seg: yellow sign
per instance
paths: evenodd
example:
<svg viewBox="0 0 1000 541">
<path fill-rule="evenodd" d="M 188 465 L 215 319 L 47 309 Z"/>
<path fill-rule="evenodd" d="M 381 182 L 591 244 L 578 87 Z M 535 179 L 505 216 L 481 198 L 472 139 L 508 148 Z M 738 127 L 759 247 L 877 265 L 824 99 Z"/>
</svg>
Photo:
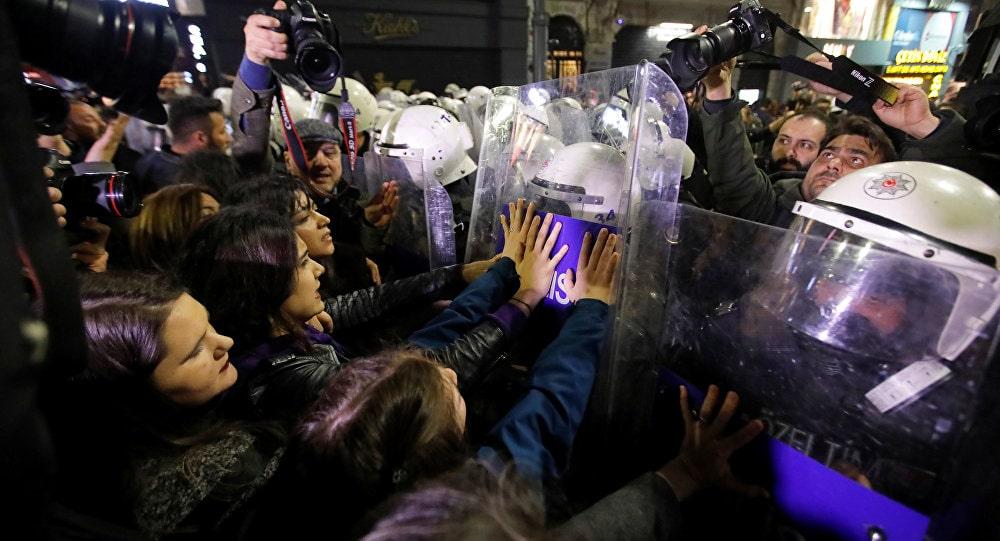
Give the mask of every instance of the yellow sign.
<svg viewBox="0 0 1000 541">
<path fill-rule="evenodd" d="M 911 64 L 907 65 L 896 65 L 888 66 L 885 71 L 886 74 L 930 74 L 945 73 L 949 70 L 947 65 L 929 64 Z"/>
<path fill-rule="evenodd" d="M 948 60 L 948 50 L 933 51 L 915 50 L 901 50 L 896 55 L 895 60 L 895 64 L 947 64 Z"/>
<path fill-rule="evenodd" d="M 362 32 L 377 41 L 399 38 L 406 38 L 416 36 L 419 32 L 419 23 L 415 18 L 402 16 L 389 13 L 365 13 L 366 22 Z"/>
</svg>

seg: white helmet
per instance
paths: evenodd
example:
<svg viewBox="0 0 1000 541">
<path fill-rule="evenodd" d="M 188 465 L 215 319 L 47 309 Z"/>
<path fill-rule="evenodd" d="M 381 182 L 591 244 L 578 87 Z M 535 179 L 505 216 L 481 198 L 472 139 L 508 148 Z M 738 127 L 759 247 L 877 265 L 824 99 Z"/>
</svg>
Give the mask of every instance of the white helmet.
<svg viewBox="0 0 1000 541">
<path fill-rule="evenodd" d="M 491 94 L 490 89 L 484 86 L 476 86 L 468 91 L 468 95 L 466 97 L 466 102 L 474 112 L 482 117 L 486 104 L 490 98 Z"/>
<path fill-rule="evenodd" d="M 212 91 L 212 97 L 221 101 L 223 109 L 223 113 L 226 118 L 229 118 L 231 114 L 231 105 L 232 89 L 227 87 L 219 87 Z"/>
<path fill-rule="evenodd" d="M 375 111 L 378 106 L 374 96 L 370 92 L 361 82 L 351 78 L 337 78 L 334 87 L 327 93 L 314 93 L 309 115 L 310 118 L 321 118 L 323 109 L 330 107 L 336 108 L 341 103 L 342 81 L 346 81 L 348 100 L 355 109 L 358 131 L 371 131 L 375 124 Z"/>
<path fill-rule="evenodd" d="M 548 103 L 544 107 L 548 129 L 548 133 L 568 144 L 593 141 L 591 122 L 588 116 L 588 112 L 584 111 L 579 101 L 572 98 L 564 97 L 555 99 Z"/>
<path fill-rule="evenodd" d="M 531 198 L 539 204 L 539 209 L 584 220 L 610 225 L 617 225 L 617 209 L 625 176 L 625 158 L 621 152 L 609 146 L 599 143 L 583 142 L 569 145 L 555 153 L 554 157 L 528 183 L 527 188 Z"/>
<path fill-rule="evenodd" d="M 452 82 L 447 84 L 444 89 L 443 94 L 449 97 L 455 97 L 455 95 L 459 90 L 460 88 L 458 84 Z"/>
<path fill-rule="evenodd" d="M 290 86 L 283 84 L 281 86 L 292 122 L 295 123 L 308 117 L 310 106 L 308 101 L 296 90 Z M 272 119 L 271 124 L 272 138 L 282 144 L 284 144 L 284 136 L 282 132 L 282 122 L 280 112 L 277 101 L 279 97 L 275 96 L 271 112 Z"/>
<path fill-rule="evenodd" d="M 437 96 L 429 91 L 423 91 L 410 96 L 410 104 L 415 105 L 429 105 L 438 106 L 439 104 Z"/>
<path fill-rule="evenodd" d="M 463 88 L 459 88 L 454 94 L 452 97 L 456 99 L 463 100 L 467 97 L 469 92 L 467 89 Z"/>
<path fill-rule="evenodd" d="M 409 100 L 406 94 L 399 90 L 392 90 L 390 94 L 390 101 L 399 108 L 404 108 L 409 106 Z"/>
<path fill-rule="evenodd" d="M 381 102 L 384 101 L 391 101 L 391 95 L 393 91 L 393 88 L 389 86 L 384 86 L 377 91 L 376 97 L 377 101 Z"/>
<path fill-rule="evenodd" d="M 892 337 L 882 341 L 910 345 L 911 353 L 919 356 L 929 349 L 940 358 L 954 360 L 979 334 L 1000 309 L 1000 196 L 983 182 L 963 172 L 942 165 L 920 162 L 887 162 L 847 174 L 825 190 L 812 202 L 798 202 L 793 211 L 798 217 L 791 228 L 823 238 L 820 253 L 802 255 L 819 262 L 812 271 L 796 269 L 802 284 L 835 279 L 836 285 L 827 287 L 824 294 L 837 309 L 810 320 L 797 315 L 802 331 L 832 345 L 853 351 L 856 344 L 839 320 L 862 310 L 854 304 L 886 290 L 906 302 L 907 322 L 892 329 Z M 776 304 L 776 310 L 788 315 L 796 300 L 785 293 L 786 300 Z M 896 406 L 870 398 L 879 408 Z M 864 352 L 870 354 L 873 347 L 870 340 Z"/>
<path fill-rule="evenodd" d="M 590 110 L 591 117 L 590 122 L 591 134 L 595 141 L 604 143 L 623 150 L 628 139 L 629 124 L 627 104 L 625 108 L 621 107 L 621 102 L 613 99 L 610 103 L 599 105 Z"/>
<path fill-rule="evenodd" d="M 524 160 L 520 164 L 523 179 L 528 182 L 535 178 L 539 171 L 546 167 L 565 146 L 561 141 L 547 134 L 541 132 L 537 132 L 532 134 L 526 148 L 523 153 Z"/>
<path fill-rule="evenodd" d="M 374 125 L 372 129 L 373 133 L 380 134 L 383 128 L 391 115 L 394 111 L 379 107 L 375 112 Z"/>
<path fill-rule="evenodd" d="M 425 175 L 445 186 L 476 171 L 476 163 L 465 153 L 473 144 L 472 136 L 467 126 L 442 109 L 434 106 L 417 105 L 392 113 L 382 130 L 379 141 L 375 143 L 374 150 L 380 156 L 403 159 L 419 157 L 420 161 L 406 161 L 411 177 L 415 183 L 422 183 Z"/>
<path fill-rule="evenodd" d="M 442 97 L 437 101 L 441 102 L 439 106 L 447 111 L 457 118 L 459 118 L 461 102 L 453 98 L 447 97 Z"/>
</svg>

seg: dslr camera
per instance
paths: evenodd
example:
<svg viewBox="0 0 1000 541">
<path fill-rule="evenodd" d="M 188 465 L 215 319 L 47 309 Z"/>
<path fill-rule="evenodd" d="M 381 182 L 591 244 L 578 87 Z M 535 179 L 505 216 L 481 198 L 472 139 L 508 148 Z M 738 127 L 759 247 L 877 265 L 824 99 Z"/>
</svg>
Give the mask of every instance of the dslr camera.
<svg viewBox="0 0 1000 541">
<path fill-rule="evenodd" d="M 667 45 L 668 51 L 655 63 L 670 76 L 681 91 L 690 90 L 706 74 L 709 68 L 720 63 L 767 44 L 773 40 L 775 26 L 772 13 L 761 5 L 758 0 L 743 0 L 730 9 L 728 21 L 710 29 L 703 34 L 690 33 L 672 40 Z"/>
<path fill-rule="evenodd" d="M 333 88 L 342 68 L 343 59 L 339 49 L 339 33 L 329 14 L 318 11 L 313 3 L 307 0 L 286 0 L 287 10 L 259 10 L 255 12 L 277 18 L 281 24 L 280 31 L 289 36 L 290 48 L 294 56 L 294 66 L 299 74 L 314 91 L 325 93 Z"/>
<path fill-rule="evenodd" d="M 63 195 L 60 202 L 67 208 L 67 224 L 74 224 L 87 216 L 108 216 L 128 218 L 138 215 L 142 208 L 141 197 L 134 182 L 130 181 L 127 172 L 118 171 L 114 165 L 108 162 L 91 162 L 72 164 L 68 159 L 52 149 L 43 149 L 46 166 L 54 171 L 54 176 L 48 179 L 48 185 L 59 189 Z"/>
</svg>

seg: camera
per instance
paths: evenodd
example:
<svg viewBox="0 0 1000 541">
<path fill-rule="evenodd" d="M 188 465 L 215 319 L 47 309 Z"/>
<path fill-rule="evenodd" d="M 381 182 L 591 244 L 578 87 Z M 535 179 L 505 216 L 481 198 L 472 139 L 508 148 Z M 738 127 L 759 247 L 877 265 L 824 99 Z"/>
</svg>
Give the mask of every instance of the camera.
<svg viewBox="0 0 1000 541">
<path fill-rule="evenodd" d="M 690 90 L 705 75 L 709 68 L 744 53 L 762 46 L 772 41 L 775 27 L 771 13 L 756 0 L 743 0 L 729 10 L 729 20 L 710 29 L 701 35 L 691 33 L 674 39 L 667 44 L 668 50 L 656 64 L 669 74 L 681 91 Z"/>
<path fill-rule="evenodd" d="M 58 88 L 34 80 L 26 79 L 26 85 L 36 130 L 40 135 L 55 135 L 60 134 L 64 131 L 69 111 L 69 103 Z"/>
<path fill-rule="evenodd" d="M 64 193 L 60 202 L 67 208 L 67 222 L 72 224 L 87 216 L 109 215 L 115 217 L 133 217 L 139 214 L 142 207 L 140 194 L 134 183 L 129 180 L 127 172 L 117 171 L 113 164 L 106 162 L 96 162 L 73 164 L 66 158 L 53 149 L 43 149 L 44 158 L 48 167 L 54 172 L 54 176 L 48 179 L 49 186 L 57 188 Z"/>
<path fill-rule="evenodd" d="M 342 68 L 343 57 L 333 43 L 339 43 L 339 34 L 330 16 L 326 13 L 318 11 L 312 3 L 306 0 L 286 0 L 287 9 L 278 11 L 272 10 L 258 10 L 257 12 L 276 18 L 282 23 L 280 31 L 289 36 L 290 47 L 294 55 L 294 64 L 297 71 L 305 81 L 309 87 L 318 92 L 328 92 L 333 88 Z"/>
<path fill-rule="evenodd" d="M 110 0 L 10 0 L 13 27 L 20 29 L 18 36 L 22 60 L 69 79 L 84 82 L 100 95 L 116 100 L 115 109 L 159 125 L 167 121 L 166 111 L 157 97 L 158 82 L 170 69 L 176 57 L 178 41 L 171 14 L 166 8 L 145 3 Z"/>
</svg>

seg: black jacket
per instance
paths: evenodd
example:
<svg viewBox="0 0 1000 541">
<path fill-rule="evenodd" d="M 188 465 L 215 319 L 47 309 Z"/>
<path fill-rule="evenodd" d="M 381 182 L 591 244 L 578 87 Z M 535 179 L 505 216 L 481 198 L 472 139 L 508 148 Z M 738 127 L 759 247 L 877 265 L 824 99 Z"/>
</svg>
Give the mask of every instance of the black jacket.
<svg viewBox="0 0 1000 541">
<path fill-rule="evenodd" d="M 327 383 L 349 359 L 343 349 L 328 336 L 309 331 L 313 337 L 318 337 L 306 351 L 296 347 L 290 337 L 278 337 L 233 361 L 242 372 L 237 386 L 230 394 L 231 407 L 249 409 L 250 416 L 293 421 L 316 399 Z M 436 270 L 413 277 L 357 291 L 325 301 L 325 310 L 333 320 L 336 331 L 360 330 L 385 315 L 439 298 L 445 289 L 461 280 L 461 265 Z M 488 320 L 480 323 L 448 345 L 428 350 L 429 354 L 460 374 L 476 374 L 488 360 L 495 360 L 506 345 L 505 334 L 496 322 Z"/>
<path fill-rule="evenodd" d="M 161 151 L 153 151 L 146 154 L 138 161 L 135 167 L 135 177 L 139 182 L 140 188 L 143 194 L 149 194 L 174 183 L 181 164 L 182 156 L 171 151 L 168 146 Z"/>
</svg>

